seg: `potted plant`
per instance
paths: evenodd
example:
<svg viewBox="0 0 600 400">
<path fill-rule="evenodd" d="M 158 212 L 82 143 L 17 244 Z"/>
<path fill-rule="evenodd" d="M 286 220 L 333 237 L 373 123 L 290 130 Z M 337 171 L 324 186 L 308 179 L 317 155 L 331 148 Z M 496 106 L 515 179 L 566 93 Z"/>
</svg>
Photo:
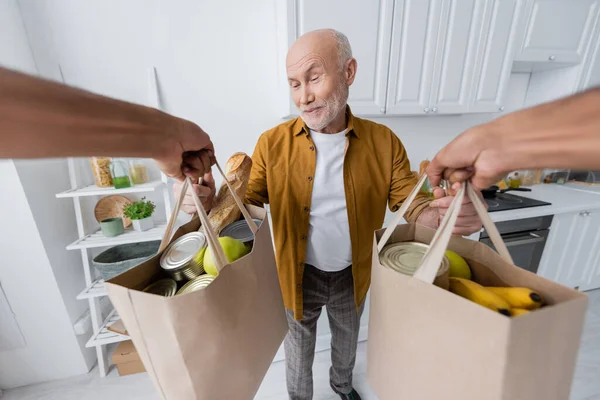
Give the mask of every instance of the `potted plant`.
<svg viewBox="0 0 600 400">
<path fill-rule="evenodd" d="M 151 201 L 146 201 L 145 197 L 140 200 L 136 202 L 129 204 L 125 205 L 123 211 L 124 215 L 132 220 L 133 226 L 135 230 L 140 232 L 145 231 L 151 229 L 154 225 L 153 221 L 151 217 L 155 209 L 155 204 Z"/>
</svg>

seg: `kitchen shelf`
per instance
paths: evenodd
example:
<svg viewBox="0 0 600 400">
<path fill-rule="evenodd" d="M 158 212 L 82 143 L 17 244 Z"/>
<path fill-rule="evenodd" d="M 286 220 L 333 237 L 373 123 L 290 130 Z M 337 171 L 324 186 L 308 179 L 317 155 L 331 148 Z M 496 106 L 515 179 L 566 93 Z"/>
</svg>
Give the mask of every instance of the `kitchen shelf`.
<svg viewBox="0 0 600 400">
<path fill-rule="evenodd" d="M 99 330 L 98 333 L 93 335 L 87 343 L 86 346 L 87 348 L 95 347 L 99 345 L 103 345 L 125 341 L 130 339 L 130 337 L 126 335 L 122 335 L 108 330 L 108 326 L 121 319 L 115 309 L 108 316 Z"/>
<path fill-rule="evenodd" d="M 56 194 L 57 198 L 86 197 L 84 196 L 112 195 L 134 193 L 152 192 L 165 183 L 160 180 L 153 181 L 143 184 L 137 185 L 127 188 L 120 189 L 110 188 L 104 188 L 93 185 L 72 189 Z"/>
<path fill-rule="evenodd" d="M 105 237 L 101 231 L 99 230 L 82 238 L 75 241 L 67 246 L 67 250 L 72 250 L 102 247 L 113 246 L 123 244 L 145 242 L 155 240 L 161 240 L 166 229 L 166 222 L 162 222 L 155 225 L 155 227 L 147 231 L 142 232 L 138 232 L 130 228 L 125 231 L 125 233 L 115 237 Z"/>
<path fill-rule="evenodd" d="M 89 286 L 84 289 L 76 298 L 79 300 L 82 300 L 92 298 L 107 296 L 107 293 L 104 286 L 104 281 L 102 278 L 98 278 Z"/>
</svg>

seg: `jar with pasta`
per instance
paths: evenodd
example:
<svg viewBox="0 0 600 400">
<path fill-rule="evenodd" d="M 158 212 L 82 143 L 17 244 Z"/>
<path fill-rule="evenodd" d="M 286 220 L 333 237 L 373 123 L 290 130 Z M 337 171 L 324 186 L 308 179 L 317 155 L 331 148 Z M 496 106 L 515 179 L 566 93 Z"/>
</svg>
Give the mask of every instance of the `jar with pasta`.
<svg viewBox="0 0 600 400">
<path fill-rule="evenodd" d="M 111 159 L 106 157 L 91 157 L 89 160 L 92 170 L 96 186 L 101 187 L 113 187 L 113 182 L 110 169 L 111 163 Z"/>
<path fill-rule="evenodd" d="M 129 170 L 131 178 L 133 184 L 137 185 L 142 184 L 149 182 L 148 171 L 146 166 L 143 160 L 139 159 L 129 159 Z"/>
</svg>

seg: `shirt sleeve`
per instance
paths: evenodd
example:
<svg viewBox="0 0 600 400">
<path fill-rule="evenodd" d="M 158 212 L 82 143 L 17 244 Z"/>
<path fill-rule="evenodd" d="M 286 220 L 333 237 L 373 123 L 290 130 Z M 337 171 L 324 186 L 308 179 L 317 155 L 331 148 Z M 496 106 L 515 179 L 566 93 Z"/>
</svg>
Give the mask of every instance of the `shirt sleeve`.
<svg viewBox="0 0 600 400">
<path fill-rule="evenodd" d="M 259 138 L 252 157 L 252 167 L 245 199 L 245 203 L 261 207 L 265 204 L 269 204 L 267 185 L 267 159 L 268 142 L 264 135 Z"/>
<path fill-rule="evenodd" d="M 391 211 L 396 212 L 413 189 L 418 180 L 411 171 L 409 160 L 405 149 L 398 137 L 391 131 L 392 137 L 393 159 L 391 181 L 389 197 L 389 206 Z M 419 193 L 408 209 L 404 217 L 409 223 L 415 223 L 419 215 L 428 207 L 431 202 L 424 193 Z"/>
</svg>

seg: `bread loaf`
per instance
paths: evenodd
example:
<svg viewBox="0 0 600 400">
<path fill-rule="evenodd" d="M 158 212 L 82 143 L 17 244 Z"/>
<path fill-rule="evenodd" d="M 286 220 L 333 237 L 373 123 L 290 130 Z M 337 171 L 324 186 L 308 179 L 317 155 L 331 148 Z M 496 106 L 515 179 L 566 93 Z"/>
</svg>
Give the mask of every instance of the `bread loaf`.
<svg viewBox="0 0 600 400">
<path fill-rule="evenodd" d="M 236 221 L 240 218 L 241 212 L 232 196 L 230 191 L 225 182 L 223 182 L 219 190 L 212 208 L 208 216 L 211 224 L 217 234 L 219 234 L 223 228 Z M 244 153 L 235 153 L 228 160 L 225 167 L 225 173 L 226 177 L 238 196 L 243 201 L 246 193 L 252 166 L 252 159 Z"/>
</svg>

